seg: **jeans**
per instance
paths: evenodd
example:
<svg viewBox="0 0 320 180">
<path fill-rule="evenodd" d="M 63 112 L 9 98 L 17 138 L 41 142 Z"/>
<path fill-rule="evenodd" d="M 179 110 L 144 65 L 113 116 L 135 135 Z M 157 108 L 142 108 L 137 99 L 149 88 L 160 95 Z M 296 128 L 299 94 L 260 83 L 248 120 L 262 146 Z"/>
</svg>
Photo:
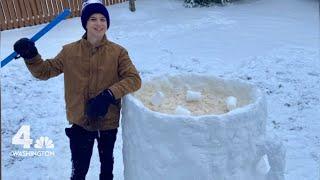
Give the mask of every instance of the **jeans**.
<svg viewBox="0 0 320 180">
<path fill-rule="evenodd" d="M 71 128 L 66 128 L 65 130 L 66 134 L 69 138 L 70 142 L 71 158 L 72 164 L 72 171 L 71 180 L 85 180 L 86 175 L 88 171 L 93 148 L 94 144 L 94 140 L 97 139 L 100 162 L 100 180 L 113 180 L 113 173 L 112 175 L 114 159 L 113 156 L 113 151 L 117 133 L 117 129 L 108 130 L 102 131 L 88 131 L 83 128 L 79 126 L 74 124 Z"/>
</svg>

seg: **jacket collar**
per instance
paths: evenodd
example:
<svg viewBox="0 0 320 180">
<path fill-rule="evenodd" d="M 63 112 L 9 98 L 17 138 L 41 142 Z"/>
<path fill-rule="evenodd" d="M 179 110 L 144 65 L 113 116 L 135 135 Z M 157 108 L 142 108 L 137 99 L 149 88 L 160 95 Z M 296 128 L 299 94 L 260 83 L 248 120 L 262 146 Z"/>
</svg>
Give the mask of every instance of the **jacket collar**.
<svg viewBox="0 0 320 180">
<path fill-rule="evenodd" d="M 94 48 L 94 47 L 87 39 L 87 33 L 85 33 L 82 37 L 81 42 L 86 46 L 89 48 Z M 106 35 L 104 35 L 98 46 L 95 47 L 99 47 L 98 48 L 109 44 L 109 40 L 108 40 Z"/>
</svg>

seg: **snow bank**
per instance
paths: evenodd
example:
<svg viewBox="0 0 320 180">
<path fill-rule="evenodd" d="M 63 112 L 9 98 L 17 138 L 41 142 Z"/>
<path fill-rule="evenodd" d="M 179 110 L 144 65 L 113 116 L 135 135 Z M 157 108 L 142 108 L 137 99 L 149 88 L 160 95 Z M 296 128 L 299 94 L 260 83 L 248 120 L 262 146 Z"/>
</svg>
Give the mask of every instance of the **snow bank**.
<svg viewBox="0 0 320 180">
<path fill-rule="evenodd" d="M 196 179 L 207 180 L 231 180 L 235 179 L 246 180 L 283 179 L 284 161 L 284 151 L 281 143 L 268 140 L 265 135 L 266 129 L 266 119 L 267 113 L 265 100 L 263 94 L 253 85 L 236 80 L 226 80 L 209 75 L 187 74 L 169 75 L 152 79 L 144 83 L 142 88 L 134 95 L 129 95 L 124 98 L 122 113 L 123 143 L 124 176 L 126 180 L 159 180 L 168 179 L 181 180 L 192 180 Z M 189 105 L 187 101 L 179 101 L 179 98 L 171 99 L 177 97 L 179 93 L 183 94 L 189 90 L 200 91 L 204 95 L 198 104 Z M 237 98 L 237 108 L 227 112 L 220 110 L 226 108 L 225 101 L 220 100 L 231 96 Z M 164 93 L 163 102 L 154 108 L 150 102 L 153 95 L 159 91 Z M 174 111 L 179 104 L 191 111 L 191 115 L 175 115 Z M 208 99 L 208 94 L 217 98 L 221 103 L 215 107 L 206 106 L 201 103 L 209 100 L 212 104 L 214 99 Z M 204 106 L 207 110 L 203 111 Z"/>
</svg>

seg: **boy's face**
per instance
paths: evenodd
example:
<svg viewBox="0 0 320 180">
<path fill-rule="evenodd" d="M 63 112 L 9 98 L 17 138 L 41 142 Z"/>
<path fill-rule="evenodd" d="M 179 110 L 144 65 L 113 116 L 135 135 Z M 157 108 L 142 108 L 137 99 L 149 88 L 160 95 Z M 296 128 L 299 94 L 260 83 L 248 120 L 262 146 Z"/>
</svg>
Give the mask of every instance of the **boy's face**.
<svg viewBox="0 0 320 180">
<path fill-rule="evenodd" d="M 92 36 L 96 38 L 102 38 L 104 35 L 107 29 L 107 22 L 106 17 L 99 13 L 94 13 L 96 14 L 92 14 L 88 20 L 87 25 L 87 32 L 89 36 Z"/>
</svg>

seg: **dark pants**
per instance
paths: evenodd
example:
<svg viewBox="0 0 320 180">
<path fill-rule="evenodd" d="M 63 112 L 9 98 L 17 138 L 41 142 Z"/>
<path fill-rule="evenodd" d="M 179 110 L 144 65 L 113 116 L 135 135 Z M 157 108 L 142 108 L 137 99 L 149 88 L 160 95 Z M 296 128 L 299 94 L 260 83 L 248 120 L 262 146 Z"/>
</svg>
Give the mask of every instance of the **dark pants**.
<svg viewBox="0 0 320 180">
<path fill-rule="evenodd" d="M 72 158 L 71 157 L 72 163 L 72 171 L 71 180 L 84 180 L 89 168 L 95 138 L 98 142 L 98 147 L 100 162 L 101 163 L 100 170 L 100 180 L 113 180 L 113 173 L 112 175 L 114 161 L 113 156 L 113 151 L 117 133 L 117 129 L 108 130 L 104 131 L 88 131 L 77 125 L 74 125 L 70 128 L 65 128 L 66 134 L 70 140 L 70 147 Z"/>
</svg>

